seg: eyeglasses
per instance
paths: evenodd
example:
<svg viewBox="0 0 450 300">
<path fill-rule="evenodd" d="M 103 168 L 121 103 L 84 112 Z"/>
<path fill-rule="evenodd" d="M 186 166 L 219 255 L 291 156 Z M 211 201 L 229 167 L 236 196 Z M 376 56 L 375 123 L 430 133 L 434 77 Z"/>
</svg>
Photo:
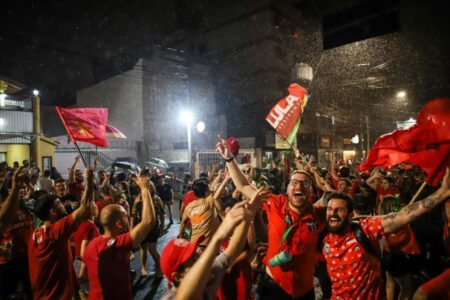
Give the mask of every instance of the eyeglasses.
<svg viewBox="0 0 450 300">
<path fill-rule="evenodd" d="M 308 181 L 302 181 L 294 179 L 292 179 L 289 184 L 295 187 L 301 185 L 302 188 L 308 188 L 310 186 L 310 182 Z"/>
</svg>

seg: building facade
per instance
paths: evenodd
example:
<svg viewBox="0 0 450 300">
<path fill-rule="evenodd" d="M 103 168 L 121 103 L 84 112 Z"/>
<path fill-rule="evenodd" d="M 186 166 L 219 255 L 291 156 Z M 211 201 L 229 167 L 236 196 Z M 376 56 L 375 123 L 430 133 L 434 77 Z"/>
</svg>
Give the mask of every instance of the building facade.
<svg viewBox="0 0 450 300">
<path fill-rule="evenodd" d="M 108 148 L 121 149 L 128 149 L 130 154 L 143 166 L 148 159 L 156 157 L 171 163 L 188 164 L 188 149 L 187 126 L 184 120 L 180 120 L 180 112 L 188 110 L 192 113 L 193 119 L 191 124 L 192 146 L 192 157 L 195 157 L 195 150 L 211 146 L 216 140 L 219 133 L 225 134 L 224 129 L 225 120 L 216 112 L 215 91 L 210 76 L 210 68 L 200 63 L 194 63 L 178 51 L 155 47 L 151 56 L 138 60 L 133 69 L 77 92 L 77 107 L 107 107 L 109 112 L 108 123 L 116 127 L 127 136 L 127 140 L 111 140 Z M 202 133 L 196 132 L 196 124 L 200 121 L 205 122 L 206 128 Z"/>
</svg>

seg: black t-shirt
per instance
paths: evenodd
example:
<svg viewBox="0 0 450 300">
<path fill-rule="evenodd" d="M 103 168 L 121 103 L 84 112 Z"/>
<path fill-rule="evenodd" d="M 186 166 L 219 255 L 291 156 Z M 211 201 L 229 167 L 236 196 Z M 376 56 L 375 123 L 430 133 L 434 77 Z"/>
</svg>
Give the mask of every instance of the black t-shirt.
<svg viewBox="0 0 450 300">
<path fill-rule="evenodd" d="M 164 185 L 158 185 L 156 186 L 156 190 L 158 195 L 161 199 L 163 201 L 171 201 L 172 199 L 172 188 L 169 184 L 165 183 Z"/>
</svg>

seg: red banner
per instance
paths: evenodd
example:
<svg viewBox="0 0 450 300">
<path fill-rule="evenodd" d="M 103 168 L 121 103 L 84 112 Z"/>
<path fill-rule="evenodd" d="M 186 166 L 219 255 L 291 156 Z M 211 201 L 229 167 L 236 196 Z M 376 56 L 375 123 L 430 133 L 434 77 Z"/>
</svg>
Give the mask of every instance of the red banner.
<svg viewBox="0 0 450 300">
<path fill-rule="evenodd" d="M 266 117 L 266 119 L 273 128 L 285 139 L 289 141 L 289 137 L 294 130 L 298 130 L 298 126 L 296 126 L 300 118 L 302 111 L 304 105 L 306 100 L 305 96 L 307 93 L 306 89 L 297 84 L 291 84 L 288 89 L 289 94 L 287 97 L 283 98 L 274 106 L 270 112 Z"/>
<path fill-rule="evenodd" d="M 65 127 L 72 142 L 78 141 L 87 142 L 102 147 L 106 147 L 108 143 L 105 132 L 105 128 L 107 124 L 108 112 L 108 108 L 62 108 L 57 106 L 56 109 Z"/>
<path fill-rule="evenodd" d="M 450 100 L 446 99 L 431 100 L 423 107 L 418 116 L 416 125 L 404 130 L 395 130 L 394 132 L 381 136 L 370 151 L 367 160 L 360 167 L 361 171 L 367 170 L 377 166 L 390 167 L 405 162 L 410 162 L 422 168 L 428 175 L 426 181 L 436 186 L 445 174 L 445 167 L 450 166 Z"/>
</svg>

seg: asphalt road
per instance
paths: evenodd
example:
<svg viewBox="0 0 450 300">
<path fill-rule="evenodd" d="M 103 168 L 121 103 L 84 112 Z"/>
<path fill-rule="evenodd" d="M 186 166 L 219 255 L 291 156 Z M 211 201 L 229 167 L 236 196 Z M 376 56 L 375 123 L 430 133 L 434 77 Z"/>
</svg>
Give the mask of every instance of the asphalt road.
<svg viewBox="0 0 450 300">
<path fill-rule="evenodd" d="M 140 259 L 140 251 L 134 252 L 135 258 L 131 262 L 131 269 L 136 271 L 136 278 L 133 284 L 133 289 L 134 299 L 143 299 L 147 300 L 152 299 L 161 299 L 167 291 L 168 283 L 166 279 L 155 279 L 153 275 L 154 267 L 153 259 L 151 257 L 149 252 L 148 254 L 147 265 L 147 269 L 149 272 L 149 276 L 145 278 L 140 277 L 141 262 Z M 174 220 L 175 223 L 170 226 L 167 233 L 158 239 L 157 248 L 159 254 L 165 246 L 170 240 L 178 235 L 179 223 L 178 201 L 175 202 L 172 208 Z M 165 223 L 166 227 L 169 222 L 166 210 L 166 219 Z"/>
</svg>

